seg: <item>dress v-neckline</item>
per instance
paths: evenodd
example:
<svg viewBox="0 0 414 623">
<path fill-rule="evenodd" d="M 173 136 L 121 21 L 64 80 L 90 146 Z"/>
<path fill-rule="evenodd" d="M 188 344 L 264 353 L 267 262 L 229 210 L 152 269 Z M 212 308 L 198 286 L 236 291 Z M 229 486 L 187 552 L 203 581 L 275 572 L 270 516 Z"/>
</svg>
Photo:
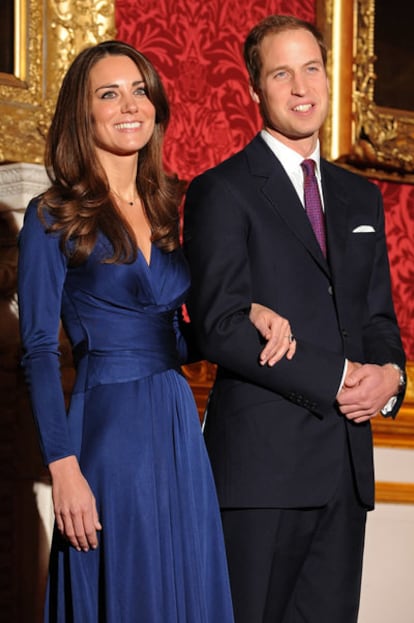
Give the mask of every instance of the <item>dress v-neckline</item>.
<svg viewBox="0 0 414 623">
<path fill-rule="evenodd" d="M 138 249 L 138 253 L 142 258 L 148 269 L 150 269 L 151 268 L 153 252 L 153 245 L 154 244 L 150 243 L 150 251 L 148 261 L 142 250 L 139 246 Z"/>
</svg>

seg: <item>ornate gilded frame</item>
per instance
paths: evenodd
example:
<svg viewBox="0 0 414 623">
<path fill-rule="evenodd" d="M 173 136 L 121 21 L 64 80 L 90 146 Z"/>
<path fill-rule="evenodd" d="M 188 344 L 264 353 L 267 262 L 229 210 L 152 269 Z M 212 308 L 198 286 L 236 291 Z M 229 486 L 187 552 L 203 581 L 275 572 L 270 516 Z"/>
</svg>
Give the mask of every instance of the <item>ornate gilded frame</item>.
<svg viewBox="0 0 414 623">
<path fill-rule="evenodd" d="M 49 124 L 60 83 L 65 72 L 75 55 L 84 47 L 115 36 L 115 13 L 114 0 L 15 0 L 15 17 L 14 40 L 16 53 L 14 62 L 15 74 L 0 74 L 0 162 L 16 162 L 41 163 L 43 159 L 44 139 Z"/>
<path fill-rule="evenodd" d="M 414 111 L 406 111 L 378 106 L 374 99 L 374 88 L 376 77 L 374 69 L 375 55 L 374 45 L 375 25 L 375 0 L 317 0 L 317 22 L 325 37 L 329 47 L 328 72 L 331 80 L 332 100 L 331 111 L 322 135 L 323 150 L 326 157 L 350 168 L 356 168 L 369 177 L 407 183 L 414 183 Z"/>
</svg>

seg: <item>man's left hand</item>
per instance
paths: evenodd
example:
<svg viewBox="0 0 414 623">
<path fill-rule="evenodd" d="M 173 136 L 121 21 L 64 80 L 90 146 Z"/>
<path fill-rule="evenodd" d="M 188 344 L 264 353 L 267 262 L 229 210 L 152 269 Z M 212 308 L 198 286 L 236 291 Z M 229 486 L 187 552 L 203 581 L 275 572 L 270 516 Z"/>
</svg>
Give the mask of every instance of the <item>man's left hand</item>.
<svg viewBox="0 0 414 623">
<path fill-rule="evenodd" d="M 343 387 L 338 395 L 337 400 L 340 410 L 344 414 L 346 418 L 356 423 L 362 423 L 376 416 L 392 396 L 396 396 L 399 392 L 399 372 L 395 367 L 389 364 L 382 365 L 369 364 L 365 364 L 353 370 L 351 374 L 346 377 Z"/>
</svg>

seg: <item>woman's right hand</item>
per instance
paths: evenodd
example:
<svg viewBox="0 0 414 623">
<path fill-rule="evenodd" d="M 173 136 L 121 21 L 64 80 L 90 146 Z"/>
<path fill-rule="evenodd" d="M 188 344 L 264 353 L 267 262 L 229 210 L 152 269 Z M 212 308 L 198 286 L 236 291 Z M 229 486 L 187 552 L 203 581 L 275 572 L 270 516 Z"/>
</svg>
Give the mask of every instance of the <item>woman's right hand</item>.
<svg viewBox="0 0 414 623">
<path fill-rule="evenodd" d="M 61 534 L 79 551 L 87 551 L 91 548 L 96 549 L 98 545 L 97 531 L 102 529 L 97 512 L 95 498 L 86 480 L 82 474 L 76 456 L 69 456 L 49 463 L 49 469 L 52 479 L 52 496 L 57 527 Z"/>
<path fill-rule="evenodd" d="M 252 303 L 249 318 L 256 328 L 267 341 L 267 343 L 260 354 L 260 364 L 272 366 L 285 356 L 288 360 L 292 359 L 296 351 L 296 340 L 292 334 L 289 321 L 275 312 L 271 309 L 257 303 Z"/>
</svg>

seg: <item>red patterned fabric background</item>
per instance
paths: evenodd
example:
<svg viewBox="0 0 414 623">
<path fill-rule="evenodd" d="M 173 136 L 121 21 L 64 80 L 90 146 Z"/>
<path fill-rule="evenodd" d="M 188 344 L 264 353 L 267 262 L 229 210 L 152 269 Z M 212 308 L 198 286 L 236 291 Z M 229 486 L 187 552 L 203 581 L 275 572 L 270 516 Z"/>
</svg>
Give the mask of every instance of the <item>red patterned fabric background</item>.
<svg viewBox="0 0 414 623">
<path fill-rule="evenodd" d="M 410 361 L 414 361 L 414 185 L 383 182 L 378 183 L 383 196 L 386 216 L 386 229 L 393 288 L 394 303 L 401 331 L 403 342 L 407 357 Z"/>
<path fill-rule="evenodd" d="M 205 169 L 214 165 L 245 145 L 261 127 L 256 105 L 250 100 L 241 49 L 246 34 L 259 19 L 271 13 L 293 14 L 310 21 L 315 21 L 316 0 L 167 0 L 116 0 L 117 39 L 126 41 L 148 56 L 161 75 L 169 97 L 172 116 L 165 143 L 165 157 L 168 168 L 178 173 L 181 178 L 189 180 Z M 393 283 L 394 299 L 408 359 L 414 360 L 414 243 L 414 186 L 380 182 L 386 213 L 387 234 Z"/>
</svg>

